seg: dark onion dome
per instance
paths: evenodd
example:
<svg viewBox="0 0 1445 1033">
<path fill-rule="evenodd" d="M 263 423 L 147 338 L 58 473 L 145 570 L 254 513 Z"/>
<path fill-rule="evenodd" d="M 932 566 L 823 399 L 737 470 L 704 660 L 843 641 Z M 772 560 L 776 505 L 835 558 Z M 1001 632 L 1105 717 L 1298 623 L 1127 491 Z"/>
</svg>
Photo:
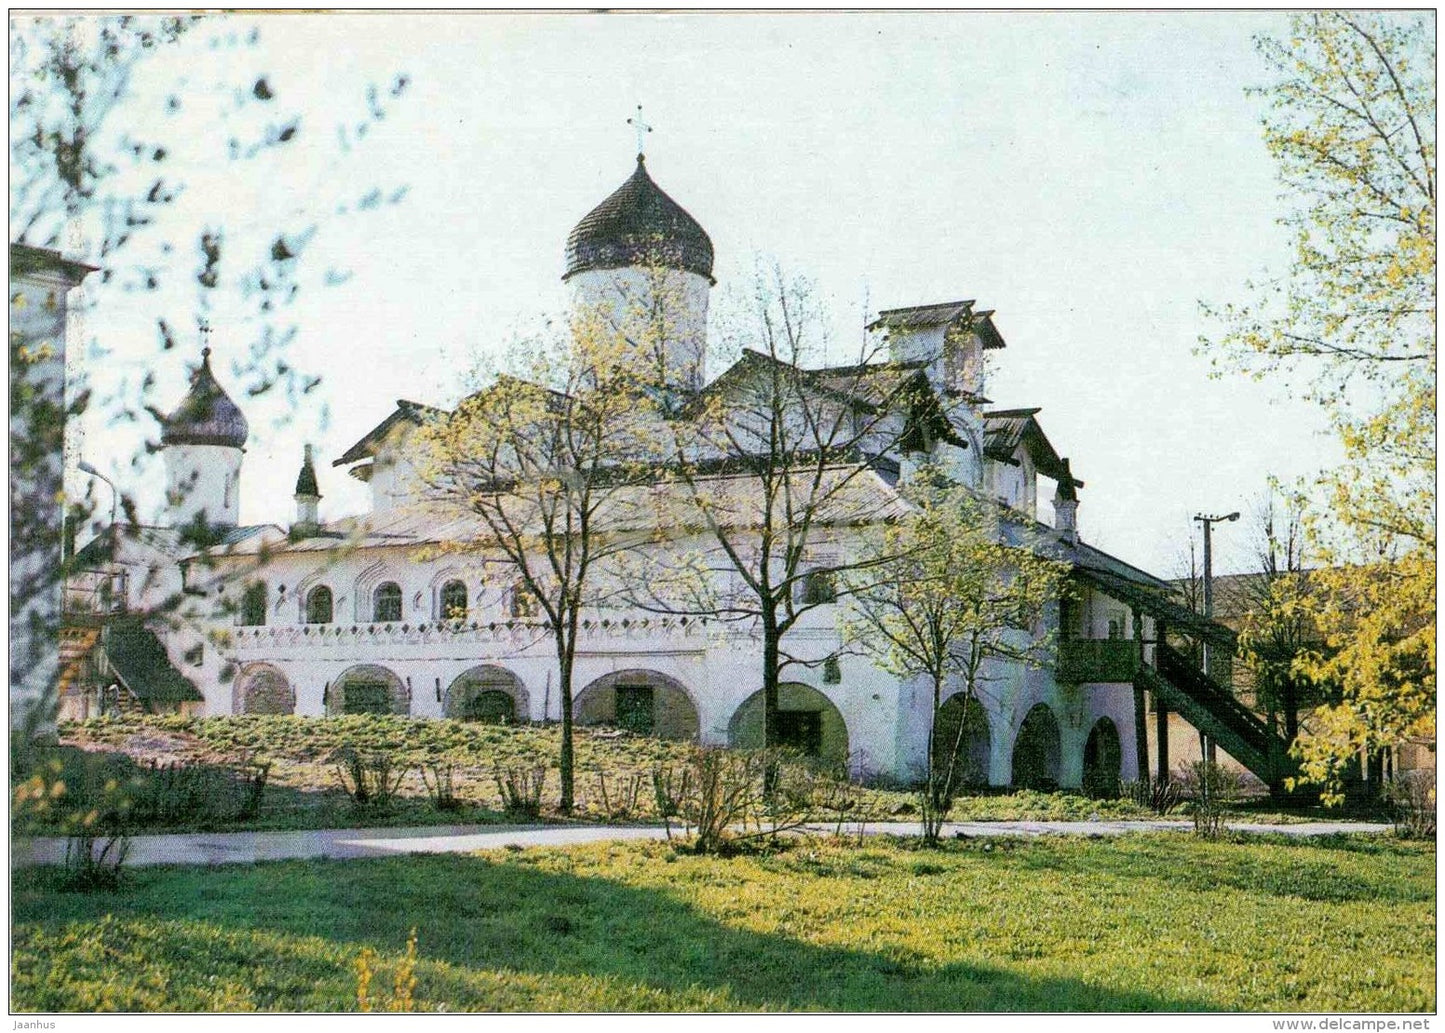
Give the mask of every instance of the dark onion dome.
<svg viewBox="0 0 1445 1033">
<path fill-rule="evenodd" d="M 192 374 L 190 391 L 177 409 L 163 421 L 161 439 L 163 445 L 213 445 L 242 448 L 248 437 L 248 424 L 242 412 L 218 384 L 211 370 L 209 362 L 210 348 L 202 348 L 202 364 Z"/>
<path fill-rule="evenodd" d="M 298 476 L 294 494 L 298 496 L 307 496 L 321 498 L 313 462 L 312 448 L 309 444 L 305 446 L 303 463 Z"/>
<path fill-rule="evenodd" d="M 642 154 L 638 156 L 636 170 L 621 186 L 584 217 L 567 237 L 565 280 L 580 272 L 655 263 L 712 278 L 713 246 L 707 234 L 693 217 L 655 184 L 646 171 Z"/>
</svg>

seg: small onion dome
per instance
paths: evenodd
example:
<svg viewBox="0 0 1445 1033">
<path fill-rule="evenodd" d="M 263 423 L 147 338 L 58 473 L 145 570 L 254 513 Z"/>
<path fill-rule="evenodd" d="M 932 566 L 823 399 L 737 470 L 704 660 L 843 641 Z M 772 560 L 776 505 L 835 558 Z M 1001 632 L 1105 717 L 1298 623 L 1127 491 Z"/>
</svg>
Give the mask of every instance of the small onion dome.
<svg viewBox="0 0 1445 1033">
<path fill-rule="evenodd" d="M 295 496 L 305 496 L 321 498 L 313 461 L 311 445 L 305 445 L 303 463 L 299 473 L 294 492 Z"/>
<path fill-rule="evenodd" d="M 635 172 L 621 186 L 583 218 L 569 235 L 566 247 L 567 270 L 563 280 L 583 271 L 616 268 L 654 263 L 712 278 L 713 246 L 707 234 L 695 219 L 655 184 L 646 171 L 642 154 L 638 156 Z"/>
<path fill-rule="evenodd" d="M 192 374 L 190 391 L 177 409 L 163 421 L 161 439 L 163 445 L 215 445 L 242 449 L 248 437 L 248 425 L 243 413 L 216 381 L 209 364 L 210 348 L 202 348 L 202 364 Z"/>
</svg>

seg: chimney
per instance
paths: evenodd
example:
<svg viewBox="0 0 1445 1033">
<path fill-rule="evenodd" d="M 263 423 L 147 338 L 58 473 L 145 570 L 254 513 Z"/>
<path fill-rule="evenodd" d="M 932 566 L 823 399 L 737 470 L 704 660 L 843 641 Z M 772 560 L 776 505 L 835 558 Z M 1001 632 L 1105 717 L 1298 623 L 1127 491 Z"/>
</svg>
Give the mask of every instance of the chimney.
<svg viewBox="0 0 1445 1033">
<path fill-rule="evenodd" d="M 304 458 L 295 487 L 296 520 L 291 529 L 292 537 L 306 537 L 315 534 L 319 528 L 318 507 L 321 496 L 319 490 L 313 463 L 312 446 L 308 443 L 304 448 Z"/>
<path fill-rule="evenodd" d="M 1078 495 L 1076 490 L 1077 484 L 1073 477 L 1068 457 L 1061 460 L 1063 474 L 1058 480 L 1053 502 L 1055 514 L 1055 529 L 1059 532 L 1061 539 L 1071 544 L 1077 544 L 1079 539 L 1077 524 Z"/>
</svg>

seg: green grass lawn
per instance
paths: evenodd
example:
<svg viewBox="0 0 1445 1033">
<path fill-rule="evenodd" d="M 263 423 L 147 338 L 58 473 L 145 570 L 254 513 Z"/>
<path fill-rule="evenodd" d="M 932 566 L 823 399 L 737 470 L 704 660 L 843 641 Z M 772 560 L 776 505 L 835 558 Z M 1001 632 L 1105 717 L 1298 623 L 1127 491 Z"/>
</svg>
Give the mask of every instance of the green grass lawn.
<svg viewBox="0 0 1445 1033">
<path fill-rule="evenodd" d="M 183 717 L 155 716 L 94 720 L 60 727 L 62 744 L 148 762 L 226 765 L 248 756 L 268 760 L 272 766 L 260 813 L 244 822 L 210 817 L 186 807 L 168 822 L 141 824 L 136 831 L 315 828 L 496 822 L 506 820 L 494 773 L 496 769 L 548 766 L 543 816 L 554 819 L 558 792 L 557 761 L 560 733 L 556 726 L 495 726 L 455 721 L 359 715 L 324 719 L 286 716 Z M 686 755 L 683 744 L 608 730 L 576 730 L 576 817 L 585 820 L 655 820 L 651 775 L 655 764 L 678 765 Z M 338 788 L 335 767 L 326 760 L 333 751 L 344 746 L 389 753 L 405 765 L 443 756 L 454 762 L 459 811 L 439 812 L 432 807 L 420 773 L 414 769 L 405 779 L 393 808 L 358 812 Z M 951 815 L 954 820 L 1081 820 L 1156 816 L 1123 800 L 1093 800 L 1076 794 L 1024 792 L 960 797 Z M 855 794 L 857 814 L 870 820 L 913 819 L 916 801 L 913 793 L 861 787 Z M 635 806 L 618 808 L 619 799 L 635 800 Z"/>
<path fill-rule="evenodd" d="M 55 870 L 21 871 L 13 883 L 12 1010 L 343 1010 L 355 1007 L 355 961 L 365 946 L 381 954 L 373 989 L 387 992 L 411 927 L 418 929 L 417 1004 L 419 1010 L 731 1010 L 776 1009 L 983 1011 L 1156 1010 L 1430 1011 L 1435 1008 L 1435 847 L 1389 840 L 1203 842 L 1179 834 L 1107 840 L 965 841 L 934 851 L 882 839 L 857 845 L 803 840 L 781 851 L 722 859 L 692 856 L 661 842 L 450 856 L 137 870 L 117 893 L 80 894 L 59 890 Z"/>
</svg>

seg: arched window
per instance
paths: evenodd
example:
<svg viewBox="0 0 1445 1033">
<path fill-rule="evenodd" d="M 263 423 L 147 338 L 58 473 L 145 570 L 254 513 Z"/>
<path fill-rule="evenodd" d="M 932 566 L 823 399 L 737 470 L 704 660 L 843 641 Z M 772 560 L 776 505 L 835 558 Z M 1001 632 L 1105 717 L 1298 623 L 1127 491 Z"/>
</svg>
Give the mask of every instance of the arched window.
<svg viewBox="0 0 1445 1033">
<path fill-rule="evenodd" d="M 306 598 L 306 624 L 323 624 L 330 623 L 333 619 L 333 598 L 331 590 L 326 585 L 319 585 L 309 591 Z"/>
<path fill-rule="evenodd" d="M 452 580 L 445 583 L 442 588 L 440 598 L 440 610 L 439 617 L 443 620 L 458 620 L 463 619 L 467 616 L 468 608 L 468 596 L 466 588 L 462 581 Z"/>
<path fill-rule="evenodd" d="M 831 570 L 816 570 L 805 575 L 800 601 L 804 605 L 816 605 L 836 602 L 836 589 L 834 575 Z"/>
<path fill-rule="evenodd" d="M 516 619 L 526 619 L 535 618 L 537 611 L 537 602 L 524 582 L 518 582 L 512 588 L 510 594 L 510 612 L 512 617 Z"/>
<path fill-rule="evenodd" d="M 402 593 L 398 584 L 394 582 L 386 582 L 377 587 L 373 594 L 373 620 L 378 623 L 387 622 L 400 622 L 402 615 Z"/>
<path fill-rule="evenodd" d="M 242 598 L 240 623 L 245 626 L 262 626 L 266 624 L 267 595 L 267 588 L 264 582 L 254 582 L 246 587 Z"/>
</svg>

